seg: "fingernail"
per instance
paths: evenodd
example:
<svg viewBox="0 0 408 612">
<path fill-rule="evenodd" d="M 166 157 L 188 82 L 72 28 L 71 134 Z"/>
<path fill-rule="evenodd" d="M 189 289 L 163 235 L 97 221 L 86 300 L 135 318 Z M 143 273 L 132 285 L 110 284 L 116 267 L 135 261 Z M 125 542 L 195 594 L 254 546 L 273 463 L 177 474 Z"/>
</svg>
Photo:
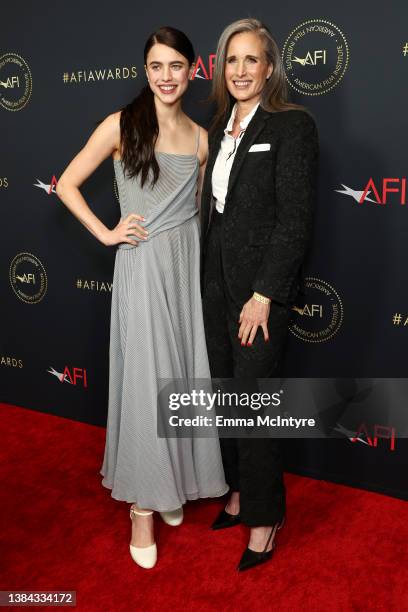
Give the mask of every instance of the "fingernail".
<svg viewBox="0 0 408 612">
<path fill-rule="evenodd" d="M 252 346 L 252 343 L 249 343 L 248 341 L 247 346 Z"/>
<path fill-rule="evenodd" d="M 244 342 L 241 342 L 241 346 L 246 346 Z"/>
<path fill-rule="evenodd" d="M 269 342 L 269 338 L 268 337 L 265 341 L 265 342 Z"/>
</svg>

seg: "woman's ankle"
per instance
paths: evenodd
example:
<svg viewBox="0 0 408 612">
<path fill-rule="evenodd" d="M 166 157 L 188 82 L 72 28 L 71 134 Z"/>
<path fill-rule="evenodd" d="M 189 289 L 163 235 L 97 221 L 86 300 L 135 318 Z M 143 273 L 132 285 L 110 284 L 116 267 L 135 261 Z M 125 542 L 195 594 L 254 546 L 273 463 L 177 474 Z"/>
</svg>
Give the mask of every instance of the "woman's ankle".
<svg viewBox="0 0 408 612">
<path fill-rule="evenodd" d="M 154 511 L 150 509 L 146 508 L 140 508 L 136 503 L 132 503 L 130 507 L 131 511 L 139 516 L 147 515 L 145 516 L 151 515 L 155 512 Z"/>
<path fill-rule="evenodd" d="M 240 493 L 238 492 L 232 492 L 231 495 L 230 499 L 229 499 L 225 508 L 226 512 L 232 515 L 236 515 L 239 514 L 240 510 Z"/>
</svg>

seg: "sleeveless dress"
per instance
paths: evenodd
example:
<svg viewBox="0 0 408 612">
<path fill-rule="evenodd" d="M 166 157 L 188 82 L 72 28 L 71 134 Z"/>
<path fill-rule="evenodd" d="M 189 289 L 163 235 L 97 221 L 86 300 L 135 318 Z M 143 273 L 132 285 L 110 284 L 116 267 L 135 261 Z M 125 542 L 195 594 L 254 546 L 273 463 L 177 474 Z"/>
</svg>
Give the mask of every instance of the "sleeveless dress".
<svg viewBox="0 0 408 612">
<path fill-rule="evenodd" d="M 194 430 L 191 438 L 159 438 L 157 434 L 157 413 L 158 379 L 210 379 L 203 321 L 199 275 L 200 257 L 200 233 L 196 195 L 199 166 L 197 152 L 193 156 L 155 152 L 161 171 L 157 183 L 151 188 L 149 177 L 142 189 L 138 177 L 130 179 L 125 175 L 121 160 L 113 160 L 122 218 L 134 213 L 144 216 L 146 221 L 142 223 L 149 233 L 146 241 L 140 241 L 138 247 L 124 242 L 117 245 L 113 277 L 110 327 L 108 416 L 103 464 L 101 470 L 103 486 L 112 490 L 111 496 L 118 500 L 136 503 L 141 507 L 164 512 L 177 509 L 188 500 L 221 496 L 227 492 L 218 438 L 194 438 Z"/>
</svg>

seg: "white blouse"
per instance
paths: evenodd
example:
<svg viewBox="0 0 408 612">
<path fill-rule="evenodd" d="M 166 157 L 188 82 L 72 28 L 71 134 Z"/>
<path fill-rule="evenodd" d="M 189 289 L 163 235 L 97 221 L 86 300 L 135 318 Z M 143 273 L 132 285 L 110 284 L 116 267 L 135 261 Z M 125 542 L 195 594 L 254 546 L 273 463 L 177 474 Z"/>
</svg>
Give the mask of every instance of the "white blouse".
<svg viewBox="0 0 408 612">
<path fill-rule="evenodd" d="M 224 131 L 224 136 L 221 142 L 220 149 L 213 168 L 212 177 L 212 192 L 216 202 L 216 209 L 219 213 L 223 213 L 228 186 L 229 178 L 236 152 L 248 125 L 259 105 L 259 101 L 250 112 L 240 123 L 240 132 L 236 139 L 227 132 L 232 131 L 237 107 L 236 102 L 233 108 L 227 125 Z"/>
</svg>

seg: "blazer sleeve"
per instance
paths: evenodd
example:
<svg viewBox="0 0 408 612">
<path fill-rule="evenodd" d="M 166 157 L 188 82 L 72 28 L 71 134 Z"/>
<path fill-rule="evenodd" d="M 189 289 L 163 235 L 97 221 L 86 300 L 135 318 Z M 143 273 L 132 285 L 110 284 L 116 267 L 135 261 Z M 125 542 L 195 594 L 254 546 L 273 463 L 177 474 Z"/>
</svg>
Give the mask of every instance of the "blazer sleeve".
<svg viewBox="0 0 408 612">
<path fill-rule="evenodd" d="M 305 256 L 312 231 L 313 211 L 316 192 L 318 153 L 318 135 L 316 125 L 312 117 L 304 111 L 292 111 L 287 114 L 294 114 L 283 127 L 280 144 L 277 153 L 275 172 L 276 217 L 269 244 L 266 248 L 262 261 L 251 288 L 279 303 L 288 304 L 293 297 L 293 289 L 298 280 L 300 270 Z"/>
</svg>

